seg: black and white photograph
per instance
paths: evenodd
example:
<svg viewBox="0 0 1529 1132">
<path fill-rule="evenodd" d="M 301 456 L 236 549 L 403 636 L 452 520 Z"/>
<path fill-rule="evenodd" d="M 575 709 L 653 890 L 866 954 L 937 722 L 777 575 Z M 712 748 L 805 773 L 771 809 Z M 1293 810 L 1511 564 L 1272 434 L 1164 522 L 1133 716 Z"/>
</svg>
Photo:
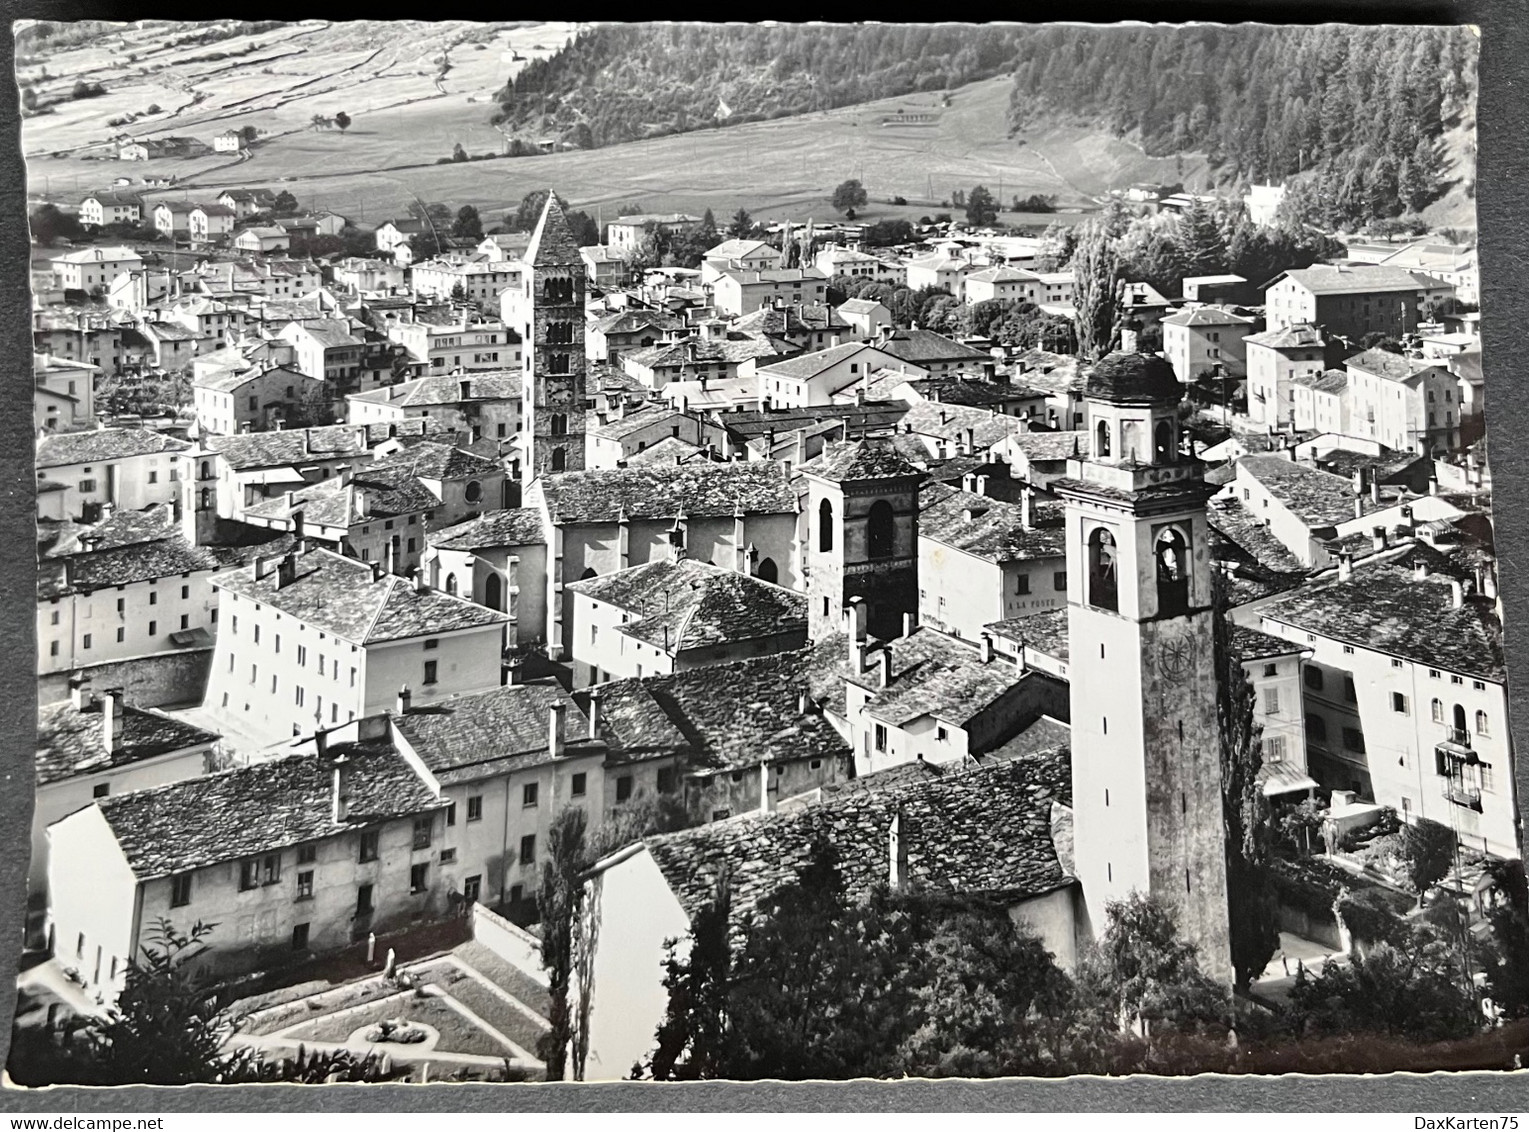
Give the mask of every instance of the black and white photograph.
<svg viewBox="0 0 1529 1132">
<path fill-rule="evenodd" d="M 36 555 L 36 734 L 27 883 L 8 911 L 21 951 L 6 1086 L 980 1079 L 1518 1070 L 1529 1053 L 1529 894 L 1494 527 L 1476 217 L 1478 28 L 1434 25 L 511 22 L 20 19 L 13 27 L 30 245 Z"/>
</svg>

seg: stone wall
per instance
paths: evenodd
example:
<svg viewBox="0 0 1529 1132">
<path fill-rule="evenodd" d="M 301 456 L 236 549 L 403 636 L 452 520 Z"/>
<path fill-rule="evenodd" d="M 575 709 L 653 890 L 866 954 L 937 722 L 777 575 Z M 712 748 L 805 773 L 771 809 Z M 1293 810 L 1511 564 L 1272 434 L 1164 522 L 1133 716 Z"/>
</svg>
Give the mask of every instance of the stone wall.
<svg viewBox="0 0 1529 1132">
<path fill-rule="evenodd" d="M 124 688 L 127 702 L 140 707 L 154 707 L 200 703 L 204 694 L 215 650 L 209 647 L 157 654 L 104 663 L 75 670 L 89 679 L 91 689 L 98 691 L 110 688 Z M 68 681 L 73 672 L 60 672 L 39 676 L 38 681 L 38 701 L 40 705 L 61 701 L 69 697 Z"/>
</svg>

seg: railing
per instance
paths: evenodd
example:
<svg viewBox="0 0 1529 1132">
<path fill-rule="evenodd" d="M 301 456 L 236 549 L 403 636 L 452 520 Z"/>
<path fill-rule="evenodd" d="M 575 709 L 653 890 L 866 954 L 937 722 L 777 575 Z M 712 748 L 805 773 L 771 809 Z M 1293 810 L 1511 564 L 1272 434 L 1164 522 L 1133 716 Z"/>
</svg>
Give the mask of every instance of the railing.
<svg viewBox="0 0 1529 1132">
<path fill-rule="evenodd" d="M 1450 726 L 1445 726 L 1446 741 L 1460 746 L 1469 748 L 1471 744 L 1470 734 L 1467 730 Z"/>
<path fill-rule="evenodd" d="M 1443 784 L 1442 795 L 1454 804 L 1468 808 L 1478 812 L 1482 812 L 1481 792 L 1479 788 L 1465 785 L 1454 779 L 1446 779 Z"/>
</svg>

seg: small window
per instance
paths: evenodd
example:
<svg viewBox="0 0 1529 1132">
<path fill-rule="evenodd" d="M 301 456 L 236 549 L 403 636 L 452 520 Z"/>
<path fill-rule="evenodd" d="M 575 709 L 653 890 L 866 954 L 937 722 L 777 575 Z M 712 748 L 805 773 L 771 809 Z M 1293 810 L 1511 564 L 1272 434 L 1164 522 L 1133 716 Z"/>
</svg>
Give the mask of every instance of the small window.
<svg viewBox="0 0 1529 1132">
<path fill-rule="evenodd" d="M 362 833 L 360 838 L 359 861 L 363 863 L 377 860 L 379 855 L 379 830 L 367 830 Z"/>
<path fill-rule="evenodd" d="M 482 808 L 483 798 L 480 794 L 476 796 L 470 796 L 467 800 L 467 811 L 466 820 L 469 822 L 475 822 L 482 819 Z"/>
<path fill-rule="evenodd" d="M 1358 728 L 1343 727 L 1343 745 L 1346 750 L 1359 754 L 1365 754 L 1365 743 L 1363 734 Z"/>
<path fill-rule="evenodd" d="M 528 783 L 523 785 L 522 796 L 522 801 L 523 807 L 535 807 L 538 805 L 539 783 Z"/>
<path fill-rule="evenodd" d="M 439 640 L 435 638 L 425 639 L 422 647 L 427 650 L 437 649 L 439 645 Z"/>
<path fill-rule="evenodd" d="M 192 873 L 183 873 L 171 877 L 171 907 L 184 907 L 190 904 L 192 888 Z"/>
<path fill-rule="evenodd" d="M 1485 691 L 1486 687 L 1485 682 L 1478 680 L 1474 680 L 1472 683 L 1473 689 L 1477 691 Z"/>
<path fill-rule="evenodd" d="M 1030 577 L 1024 573 L 1016 577 L 1016 587 L 1015 591 L 1017 595 L 1026 595 L 1030 593 Z"/>
<path fill-rule="evenodd" d="M 570 785 L 570 792 L 572 797 L 581 797 L 585 795 L 586 791 L 586 774 L 581 772 L 571 776 Z"/>
<path fill-rule="evenodd" d="M 1265 738 L 1263 742 L 1265 761 L 1270 763 L 1283 761 L 1286 751 L 1286 741 L 1284 736 L 1271 736 Z"/>
<path fill-rule="evenodd" d="M 947 728 L 944 726 L 937 726 L 936 735 L 937 741 L 942 742 L 947 742 L 949 737 Z"/>
<path fill-rule="evenodd" d="M 1304 680 L 1306 687 L 1314 691 L 1322 691 L 1324 687 L 1324 679 L 1322 671 L 1318 668 L 1307 666 L 1304 671 Z"/>
<path fill-rule="evenodd" d="M 629 800 L 632 794 L 633 786 L 633 778 L 629 775 L 624 775 L 617 778 L 616 783 L 616 801 L 619 803 Z"/>
<path fill-rule="evenodd" d="M 367 883 L 358 886 L 357 893 L 356 916 L 362 916 L 370 914 L 373 910 L 373 884 Z"/>
<path fill-rule="evenodd" d="M 1263 671 L 1265 677 L 1276 677 L 1278 672 L 1277 664 L 1269 663 L 1271 664 L 1265 664 Z"/>
<path fill-rule="evenodd" d="M 312 899 L 313 895 L 313 881 L 314 873 L 311 869 L 297 873 L 296 884 L 296 899 L 300 901 Z"/>
<path fill-rule="evenodd" d="M 412 847 L 416 850 L 429 848 L 431 843 L 433 819 L 429 816 L 416 819 L 413 824 L 413 832 Z"/>
<path fill-rule="evenodd" d="M 445 864 L 454 862 L 456 858 L 456 852 L 455 848 L 443 848 L 440 852 L 440 863 Z"/>
<path fill-rule="evenodd" d="M 1390 662 L 1392 668 L 1399 669 L 1403 667 L 1403 662 L 1399 659 L 1392 658 Z"/>
<path fill-rule="evenodd" d="M 523 835 L 520 841 L 519 862 L 522 867 L 534 864 L 535 858 L 535 845 L 536 839 L 534 834 Z"/>
<path fill-rule="evenodd" d="M 434 660 L 424 662 L 424 670 L 423 683 L 426 685 L 433 685 L 438 682 L 437 677 L 438 662 Z"/>
<path fill-rule="evenodd" d="M 1429 679 L 1441 679 L 1441 672 L 1437 669 L 1431 669 L 1428 670 Z"/>
<path fill-rule="evenodd" d="M 1391 696 L 1393 712 L 1400 714 L 1409 714 L 1409 708 L 1408 699 L 1405 694 L 1397 692 L 1393 692 Z"/>
<path fill-rule="evenodd" d="M 456 805 L 454 802 L 449 804 L 446 810 L 446 817 L 445 824 L 449 827 L 456 825 Z"/>
<path fill-rule="evenodd" d="M 887 734 L 886 727 L 882 724 L 878 723 L 873 725 L 873 735 L 874 747 L 876 751 L 885 753 L 887 747 Z"/>
<path fill-rule="evenodd" d="M 428 864 L 422 863 L 411 866 L 410 875 L 410 894 L 420 894 L 426 892 L 428 877 Z"/>
<path fill-rule="evenodd" d="M 1056 592 L 1064 592 L 1067 588 L 1067 572 L 1064 570 L 1060 571 L 1056 571 L 1053 576 L 1053 587 Z"/>
<path fill-rule="evenodd" d="M 1355 650 L 1352 645 L 1342 645 L 1342 652 L 1346 655 L 1353 655 Z"/>
<path fill-rule="evenodd" d="M 299 848 L 297 852 L 297 863 L 300 865 L 315 863 L 317 858 L 317 844 L 309 844 Z"/>
<path fill-rule="evenodd" d="M 1487 736 L 1490 734 L 1487 713 L 1481 710 L 1477 710 L 1474 716 L 1475 730 L 1478 735 Z"/>
<path fill-rule="evenodd" d="M 1280 708 L 1279 693 L 1279 689 L 1275 687 L 1271 687 L 1264 690 L 1264 714 L 1269 715 L 1278 714 Z"/>
<path fill-rule="evenodd" d="M 1451 675 L 1450 680 L 1453 685 L 1463 685 L 1464 681 L 1462 676 L 1457 675 Z"/>
<path fill-rule="evenodd" d="M 93 798 L 100 798 L 108 796 L 110 791 L 110 783 L 99 783 L 93 789 Z"/>
</svg>

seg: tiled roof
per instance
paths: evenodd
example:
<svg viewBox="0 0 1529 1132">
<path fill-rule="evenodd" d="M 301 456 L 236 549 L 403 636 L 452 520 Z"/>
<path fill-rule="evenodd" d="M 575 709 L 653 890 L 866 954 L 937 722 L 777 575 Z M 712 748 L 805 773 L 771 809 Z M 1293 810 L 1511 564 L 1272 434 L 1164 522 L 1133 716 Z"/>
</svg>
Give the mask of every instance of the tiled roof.
<svg viewBox="0 0 1529 1132">
<path fill-rule="evenodd" d="M 899 422 L 909 409 L 909 404 L 901 400 L 868 400 L 862 404 L 841 404 L 765 410 L 742 410 L 725 412 L 717 418 L 733 437 L 745 440 L 766 436 L 773 431 L 779 437 L 801 428 L 810 428 L 829 420 L 842 421 L 854 432 L 889 428 Z"/>
<path fill-rule="evenodd" d="M 430 813 L 446 807 L 389 744 L 369 741 L 332 747 L 331 758 L 344 754 L 349 761 L 349 811 L 344 822 L 333 822 L 331 762 L 308 754 L 294 755 L 167 786 L 101 799 L 97 803 L 138 881 L 256 856 L 370 826 L 386 820 Z"/>
<path fill-rule="evenodd" d="M 921 329 L 897 329 L 892 335 L 875 343 L 878 349 L 903 361 L 918 365 L 930 362 L 953 361 L 992 362 L 991 356 L 932 331 Z"/>
<path fill-rule="evenodd" d="M 1276 350 L 1304 348 L 1316 348 L 1324 346 L 1323 332 L 1311 324 L 1302 323 L 1266 331 L 1246 337 L 1245 343 L 1262 345 Z"/>
<path fill-rule="evenodd" d="M 1239 315 L 1225 308 L 1210 306 L 1202 306 L 1181 310 L 1163 318 L 1162 323 L 1180 326 L 1198 326 L 1253 325 L 1256 320 L 1250 317 Z"/>
<path fill-rule="evenodd" d="M 538 482 L 554 522 L 569 523 L 615 522 L 623 510 L 630 520 L 673 518 L 681 508 L 690 517 L 732 516 L 740 508 L 746 513 L 780 514 L 796 512 L 796 498 L 782 466 L 772 461 L 594 470 L 547 477 Z"/>
<path fill-rule="evenodd" d="M 38 598 L 49 599 L 70 593 L 89 592 L 191 573 L 218 569 L 223 563 L 208 548 L 194 547 L 179 535 L 69 555 L 67 570 L 41 570 L 38 575 Z"/>
<path fill-rule="evenodd" d="M 1064 607 L 1027 616 L 1012 618 L 984 625 L 984 629 L 991 633 L 1023 644 L 1028 648 L 1063 662 L 1069 659 L 1070 650 L 1069 611 Z"/>
<path fill-rule="evenodd" d="M 1411 272 L 1389 266 L 1339 267 L 1322 263 L 1303 269 L 1287 270 L 1277 279 L 1289 278 L 1313 294 L 1349 294 L 1383 292 L 1415 292 L 1425 289 L 1425 284 Z M 1432 286 L 1441 286 L 1440 281 L 1432 281 Z"/>
<path fill-rule="evenodd" d="M 674 465 L 677 460 L 687 460 L 693 458 L 706 458 L 705 449 L 691 442 L 670 436 L 662 438 L 641 451 L 628 455 L 625 459 L 626 466 Z"/>
<path fill-rule="evenodd" d="M 966 277 L 966 282 L 992 283 L 1037 281 L 1038 277 L 1034 273 L 1004 266 L 994 266 L 972 273 Z"/>
<path fill-rule="evenodd" d="M 1501 683 L 1506 679 L 1501 626 L 1487 602 L 1472 599 L 1453 609 L 1449 579 L 1433 577 L 1418 580 L 1410 569 L 1380 564 L 1355 568 L 1348 580 L 1328 580 L 1295 591 L 1261 610 L 1262 615 L 1316 634 L 1441 669 Z"/>
<path fill-rule="evenodd" d="M 318 460 L 338 460 L 362 455 L 372 447 L 390 439 L 425 438 L 450 432 L 444 421 L 418 418 L 370 425 L 340 425 L 202 438 L 203 447 L 219 455 L 235 472 L 260 468 L 299 465 Z"/>
<path fill-rule="evenodd" d="M 1327 394 L 1341 394 L 1348 384 L 1349 376 L 1345 370 L 1331 369 L 1314 374 L 1305 372 L 1297 374 L 1289 379 L 1292 383 Z"/>
<path fill-rule="evenodd" d="M 38 731 L 35 767 L 39 787 L 74 777 L 123 766 L 218 740 L 218 735 L 157 712 L 121 703 L 119 698 L 120 729 L 112 750 L 107 748 L 104 735 L 104 719 L 100 700 L 77 710 L 70 700 L 40 706 L 38 713 Z"/>
<path fill-rule="evenodd" d="M 1183 398 L 1183 391 L 1171 364 L 1158 355 L 1137 352 L 1115 351 L 1098 360 L 1088 369 L 1085 380 L 1084 396 L 1112 401 L 1163 401 L 1176 403 Z"/>
<path fill-rule="evenodd" d="M 403 469 L 420 478 L 445 481 L 462 480 L 493 475 L 505 471 L 500 463 L 452 445 L 425 440 L 390 455 L 376 459 L 372 467 L 376 471 L 387 469 Z"/>
<path fill-rule="evenodd" d="M 1255 479 L 1277 500 L 1310 527 L 1329 526 L 1353 517 L 1354 495 L 1352 482 L 1346 478 L 1312 468 L 1277 455 L 1248 455 L 1238 462 L 1239 470 Z"/>
<path fill-rule="evenodd" d="M 501 373 L 478 373 L 422 377 L 350 396 L 350 400 L 408 408 L 419 408 L 458 404 L 470 401 L 518 400 L 524 389 L 522 376 L 508 372 Z M 466 398 L 461 394 L 464 384 L 469 392 Z"/>
<path fill-rule="evenodd" d="M 623 359 L 633 365 L 654 368 L 680 367 L 687 364 L 720 362 L 734 364 L 749 360 L 779 357 L 792 352 L 768 340 L 755 337 L 706 339 L 691 337 L 679 341 L 658 343 L 653 346 L 631 351 L 623 355 Z"/>
<path fill-rule="evenodd" d="M 443 785 L 499 773 L 513 765 L 517 769 L 556 761 L 549 750 L 551 704 L 564 703 L 563 731 L 565 746 L 587 742 L 588 720 L 570 695 L 553 683 L 504 686 L 480 694 L 460 696 L 391 716 L 392 721 L 425 766 Z"/>
<path fill-rule="evenodd" d="M 1430 369 L 1444 369 L 1438 363 L 1405 357 L 1377 347 L 1365 351 L 1346 360 L 1343 366 L 1396 381 L 1406 382 Z"/>
<path fill-rule="evenodd" d="M 901 845 L 907 849 L 906 882 L 917 888 L 1016 899 L 1052 891 L 1068 882 L 1051 837 L 1051 792 L 1034 782 L 1025 761 L 1019 759 L 903 787 L 840 793 L 818 804 L 769 815 L 740 817 L 645 840 L 644 844 L 688 915 L 693 916 L 713 899 L 722 874 L 728 875 L 735 927 L 765 898 L 797 879 L 818 840 L 830 844 L 852 900 L 889 881 L 889 833 L 894 815 L 898 815 Z"/>
<path fill-rule="evenodd" d="M 555 192 L 549 190 L 543 210 L 523 258 L 525 262 L 534 266 L 554 266 L 583 265 L 579 249 Z"/>
<path fill-rule="evenodd" d="M 678 329 L 684 326 L 683 320 L 666 312 L 628 309 L 607 314 L 593 321 L 593 328 L 605 335 L 635 333 L 647 328 L 666 330 Z"/>
<path fill-rule="evenodd" d="M 684 670 L 675 674 L 620 681 L 601 687 L 602 736 L 610 743 L 613 757 L 626 760 L 673 750 L 678 735 L 689 770 L 700 772 L 742 769 L 769 762 L 848 757 L 851 751 L 833 726 L 817 710 L 800 711 L 799 697 L 808 690 L 809 674 L 815 663 L 813 650 L 807 649 Z"/>
<path fill-rule="evenodd" d="M 305 334 L 326 349 L 351 347 L 363 344 L 363 339 L 357 337 L 352 333 L 349 323 L 342 321 L 329 321 L 322 323 L 307 323 L 302 325 L 299 332 Z"/>
<path fill-rule="evenodd" d="M 767 251 L 772 255 L 776 254 L 776 249 L 760 241 L 745 239 L 729 239 L 710 249 L 704 255 L 704 259 L 727 260 L 737 259 L 762 250 Z"/>
<path fill-rule="evenodd" d="M 980 449 L 988 448 L 1013 435 L 1018 434 L 1019 425 L 1015 418 L 968 406 L 942 404 L 937 402 L 921 401 L 911 404 L 901 423 L 910 432 L 952 441 L 960 440 L 967 429 L 972 429 L 974 445 Z"/>
<path fill-rule="evenodd" d="M 279 571 L 274 564 L 265 578 L 256 581 L 250 568 L 224 572 L 214 577 L 214 584 L 355 644 L 361 645 L 486 626 L 508 621 L 507 615 L 435 590 L 416 591 L 407 578 L 384 574 L 373 582 L 372 566 L 319 548 L 297 557 L 294 581 L 279 588 Z"/>
<path fill-rule="evenodd" d="M 979 649 L 927 628 L 916 628 L 911 636 L 890 641 L 867 657 L 868 671 L 852 679 L 876 693 L 865 709 L 868 714 L 898 727 L 928 714 L 961 728 L 992 705 L 1026 676 L 1005 661 L 982 662 Z M 887 688 L 878 687 L 879 652 L 890 651 L 892 659 L 892 680 Z"/>
<path fill-rule="evenodd" d="M 691 558 L 652 562 L 570 584 L 566 588 L 634 615 L 618 631 L 675 654 L 688 649 L 705 648 L 806 629 L 806 596 L 744 574 Z"/>
<path fill-rule="evenodd" d="M 919 537 L 934 540 L 990 562 L 1000 563 L 1062 557 L 1065 553 L 1065 536 L 1062 507 L 1055 504 L 1033 503 L 1033 529 L 1025 530 L 1022 524 L 1023 505 L 998 500 L 938 483 L 927 483 L 920 490 Z"/>
<path fill-rule="evenodd" d="M 1283 638 L 1234 624 L 1230 634 L 1232 651 L 1245 663 L 1252 661 L 1296 654 L 1305 651 L 1304 647 Z"/>
<path fill-rule="evenodd" d="M 533 507 L 487 511 L 478 517 L 431 532 L 427 537 L 428 544 L 441 548 L 461 550 L 473 550 L 512 546 L 541 545 L 544 541 L 541 512 Z"/>
<path fill-rule="evenodd" d="M 789 335 L 820 331 L 841 331 L 850 329 L 850 325 L 829 305 L 797 303 L 780 308 L 766 307 L 745 316 L 734 323 L 732 329 L 740 333 L 752 335 Z"/>
<path fill-rule="evenodd" d="M 925 399 L 945 404 L 981 407 L 999 406 L 1017 399 L 1033 396 L 1046 396 L 1046 391 L 1029 389 L 1022 385 L 1011 385 L 994 382 L 946 377 L 922 379 L 904 379 L 910 388 Z"/>
<path fill-rule="evenodd" d="M 919 470 L 900 456 L 890 444 L 873 439 L 827 443 L 819 456 L 801 466 L 800 470 L 831 482 L 911 477 L 923 475 Z"/>
<path fill-rule="evenodd" d="M 1022 453 L 1032 462 L 1054 462 L 1071 458 L 1075 451 L 1082 457 L 1087 457 L 1091 451 L 1090 436 L 1086 430 L 1052 432 L 1030 431 L 1016 432 L 1009 440 L 1006 447 Z"/>
<path fill-rule="evenodd" d="M 166 434 L 148 429 L 128 428 L 103 428 L 71 433 L 51 434 L 38 439 L 35 462 L 36 468 L 50 468 L 93 463 L 161 453 L 176 453 L 189 450 L 190 444 Z"/>
<path fill-rule="evenodd" d="M 1214 558 L 1231 566 L 1231 580 L 1236 604 L 1292 589 L 1304 581 L 1307 569 L 1267 527 L 1250 516 L 1237 499 L 1219 499 L 1209 510 L 1208 519 L 1211 532 L 1211 547 Z"/>
<path fill-rule="evenodd" d="M 283 520 L 300 511 L 306 522 L 321 526 L 349 528 L 369 521 L 426 512 L 440 506 L 442 501 L 405 468 L 395 466 L 386 468 L 364 467 L 356 472 L 350 483 L 343 483 L 336 476 L 294 493 L 290 505 L 283 495 L 246 508 L 251 517 Z"/>
<path fill-rule="evenodd" d="M 805 268 L 787 268 L 743 269 L 719 268 L 719 275 L 734 280 L 743 285 L 755 285 L 793 282 L 798 281 L 827 281 L 828 275 L 813 267 Z"/>
<path fill-rule="evenodd" d="M 620 217 L 610 223 L 617 225 L 642 227 L 649 222 L 663 224 L 688 223 L 699 223 L 703 218 L 683 213 L 664 213 L 660 214 L 631 214 Z"/>
<path fill-rule="evenodd" d="M 868 314 L 880 307 L 885 310 L 885 305 L 876 300 L 858 299 L 848 299 L 837 308 L 840 313 L 847 311 L 853 314 Z"/>
</svg>

